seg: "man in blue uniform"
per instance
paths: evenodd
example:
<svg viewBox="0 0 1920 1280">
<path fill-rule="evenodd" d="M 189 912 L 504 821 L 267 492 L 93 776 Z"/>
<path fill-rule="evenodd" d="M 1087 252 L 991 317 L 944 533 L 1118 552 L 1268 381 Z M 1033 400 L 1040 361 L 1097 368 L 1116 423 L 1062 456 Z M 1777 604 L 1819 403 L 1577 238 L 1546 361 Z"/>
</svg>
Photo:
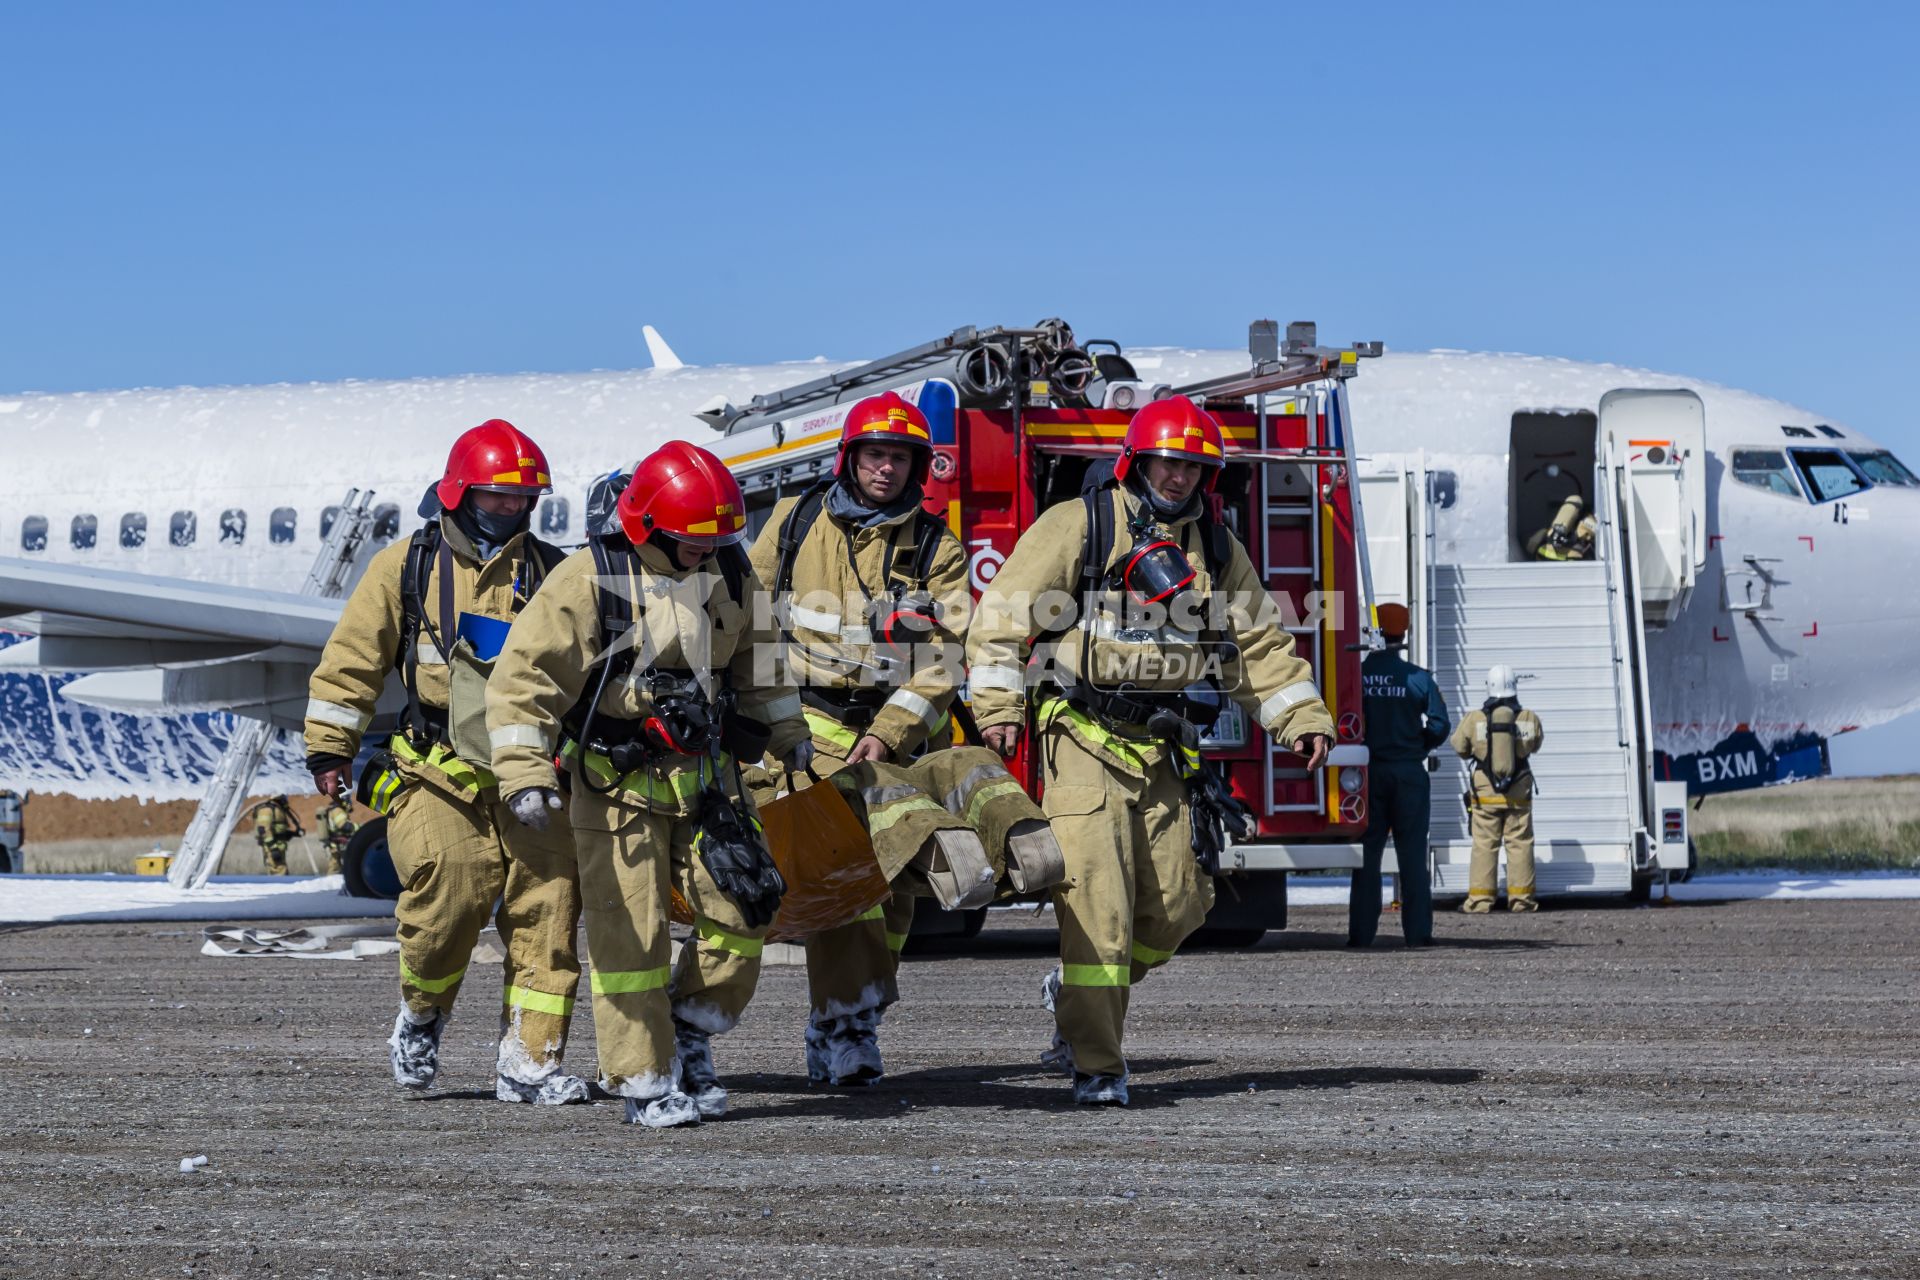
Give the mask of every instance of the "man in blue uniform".
<svg viewBox="0 0 1920 1280">
<path fill-rule="evenodd" d="M 1369 824 L 1363 839 L 1363 867 L 1353 872 L 1350 896 L 1348 946 L 1369 947 L 1376 936 L 1381 908 L 1381 862 L 1389 834 L 1398 860 L 1402 927 L 1408 947 L 1429 946 L 1432 940 L 1431 886 L 1428 853 L 1430 798 L 1429 753 L 1447 740 L 1450 729 L 1447 709 L 1430 673 L 1400 656 L 1409 626 L 1409 612 L 1402 604 L 1379 605 L 1377 614 L 1388 648 L 1368 655 L 1362 666 L 1366 741 L 1369 751 Z"/>
</svg>

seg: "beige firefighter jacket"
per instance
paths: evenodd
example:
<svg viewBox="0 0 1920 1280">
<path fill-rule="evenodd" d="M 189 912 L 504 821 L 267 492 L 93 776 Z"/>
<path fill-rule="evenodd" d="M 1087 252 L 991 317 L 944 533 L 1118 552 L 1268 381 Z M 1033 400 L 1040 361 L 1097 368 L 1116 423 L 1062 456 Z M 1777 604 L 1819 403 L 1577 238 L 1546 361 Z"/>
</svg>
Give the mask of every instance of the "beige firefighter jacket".
<svg viewBox="0 0 1920 1280">
<path fill-rule="evenodd" d="M 689 814 L 712 766 L 705 757 L 671 755 L 616 779 L 604 758 L 563 741 L 562 717 L 598 684 L 602 669 L 601 615 L 593 551 L 587 547 L 559 565 L 515 623 L 487 684 L 487 716 L 494 768 L 503 798 L 533 787 L 557 787 L 554 758 L 565 746 L 570 768 L 583 769 L 598 787 L 614 786 L 623 801 L 660 813 Z M 597 714 L 628 721 L 643 720 L 653 708 L 643 676 L 650 666 L 693 670 L 713 695 L 722 672 L 731 680 L 740 714 L 772 726 L 771 752 L 784 756 L 809 735 L 797 693 L 779 680 L 771 659 L 776 633 L 756 617 L 752 603 L 764 590 L 751 572 L 741 584 L 742 601 L 733 600 L 711 559 L 693 570 L 680 570 L 655 546 L 640 548 L 641 573 L 625 582 L 606 584 L 628 594 L 637 635 L 635 668 L 624 677 L 609 680 L 596 705 Z"/>
<path fill-rule="evenodd" d="M 310 681 L 304 732 L 307 754 L 354 758 L 388 676 L 398 666 L 403 618 L 402 579 L 411 539 L 400 539 L 376 555 L 347 601 Z M 483 563 L 470 540 L 450 520 L 441 522 L 442 536 L 453 557 L 455 611 L 511 622 L 524 600 L 539 585 L 538 559 L 528 564 L 526 533 L 517 535 Z M 447 658 L 422 625 L 416 647 L 419 697 L 423 706 L 444 713 L 450 696 Z M 449 756 L 447 769 L 413 761 L 415 773 L 467 796 L 492 781 Z M 424 602 L 433 625 L 438 630 L 438 561 L 436 557 Z M 449 648 L 454 638 L 440 637 Z"/>
<path fill-rule="evenodd" d="M 263 845 L 276 841 L 284 843 L 295 837 L 296 829 L 288 813 L 276 804 L 265 804 L 257 810 L 254 817 L 255 837 Z"/>
<path fill-rule="evenodd" d="M 1493 787 L 1490 776 L 1479 767 L 1470 770 L 1472 803 L 1478 808 L 1530 808 L 1533 787 L 1527 762 L 1543 743 L 1543 727 L 1535 713 L 1523 707 L 1516 714 L 1514 747 L 1519 758 L 1515 781 L 1504 795 Z M 1490 750 L 1487 715 L 1484 710 L 1475 709 L 1464 715 L 1450 739 L 1450 745 L 1459 756 L 1485 766 Z"/>
<path fill-rule="evenodd" d="M 1048 611 L 1065 603 L 1076 617 L 1086 526 L 1085 505 L 1076 499 L 1052 506 L 1023 534 L 979 602 L 968 637 L 969 685 L 973 709 L 982 727 L 1022 723 L 1026 712 L 1030 638 L 1065 620 Z M 1202 600 L 1216 596 L 1229 608 L 1226 634 L 1235 644 L 1220 673 L 1222 684 L 1268 733 L 1288 744 L 1307 734 L 1333 735 L 1333 724 L 1308 662 L 1295 654 L 1291 637 L 1273 618 L 1269 598 L 1239 540 L 1231 540 L 1231 557 L 1217 585 L 1208 571 L 1200 521 L 1189 517 L 1159 531 L 1181 544 L 1197 574 L 1190 590 Z M 1109 686 L 1129 681 L 1142 689 L 1173 690 L 1195 682 L 1207 655 L 1199 631 L 1184 625 L 1203 621 L 1172 616 L 1151 632 L 1118 630 L 1114 596 L 1065 631 L 1049 661 L 1053 671 L 1072 677 L 1082 670 L 1083 647 L 1091 643 L 1089 671 L 1096 683 Z M 1134 539 L 1128 526 L 1138 499 L 1121 486 L 1108 495 L 1115 506 L 1115 533 L 1108 570 L 1129 554 Z M 1097 749 L 1108 746 L 1105 735 L 1082 723 L 1086 718 L 1056 705 L 1041 708 L 1043 724 L 1063 715 Z M 1135 753 L 1154 763 L 1157 752 Z"/>
<path fill-rule="evenodd" d="M 882 677 L 883 658 L 871 639 L 869 591 L 882 598 L 894 582 L 928 594 L 940 605 L 941 619 L 867 729 L 837 728 L 852 741 L 831 744 L 844 754 L 860 737 L 871 733 L 901 761 L 943 721 L 960 679 L 967 620 L 972 607 L 964 549 L 950 531 L 941 534 L 924 584 L 913 579 L 917 546 L 916 521 L 912 510 L 876 528 L 852 529 L 822 509 L 795 553 L 788 609 L 792 642 L 786 652 L 790 675 L 817 688 L 839 690 L 892 685 L 895 679 Z M 778 503 L 751 552 L 756 575 L 771 589 L 777 578 L 779 532 L 799 500 L 798 496 Z M 891 554 L 891 578 L 882 572 Z M 808 718 L 826 720 L 824 711 Z"/>
</svg>

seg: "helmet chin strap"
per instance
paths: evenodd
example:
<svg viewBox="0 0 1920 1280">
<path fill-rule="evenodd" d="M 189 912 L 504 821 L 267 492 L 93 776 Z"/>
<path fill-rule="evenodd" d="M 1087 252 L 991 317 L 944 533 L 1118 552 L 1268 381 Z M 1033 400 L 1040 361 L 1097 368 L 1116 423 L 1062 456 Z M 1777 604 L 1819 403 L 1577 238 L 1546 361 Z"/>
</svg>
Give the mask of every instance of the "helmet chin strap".
<svg viewBox="0 0 1920 1280">
<path fill-rule="evenodd" d="M 1197 489 L 1182 500 L 1174 502 L 1161 496 L 1146 480 L 1140 469 L 1136 469 L 1128 477 L 1127 484 L 1148 506 L 1157 518 L 1170 521 L 1178 519 L 1197 509 L 1197 503 L 1201 492 Z"/>
</svg>

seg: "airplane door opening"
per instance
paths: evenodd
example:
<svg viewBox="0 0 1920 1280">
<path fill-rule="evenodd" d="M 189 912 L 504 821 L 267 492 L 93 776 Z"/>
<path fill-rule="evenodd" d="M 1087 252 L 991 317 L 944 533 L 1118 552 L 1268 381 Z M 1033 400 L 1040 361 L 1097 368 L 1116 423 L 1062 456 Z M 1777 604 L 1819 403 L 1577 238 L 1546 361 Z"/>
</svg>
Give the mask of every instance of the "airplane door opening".
<svg viewBox="0 0 1920 1280">
<path fill-rule="evenodd" d="M 1512 416 L 1509 452 L 1509 561 L 1527 561 L 1526 543 L 1530 537 L 1550 525 L 1561 504 L 1570 496 L 1578 493 L 1591 512 L 1597 453 L 1597 414 L 1584 411 L 1521 411 Z"/>
</svg>

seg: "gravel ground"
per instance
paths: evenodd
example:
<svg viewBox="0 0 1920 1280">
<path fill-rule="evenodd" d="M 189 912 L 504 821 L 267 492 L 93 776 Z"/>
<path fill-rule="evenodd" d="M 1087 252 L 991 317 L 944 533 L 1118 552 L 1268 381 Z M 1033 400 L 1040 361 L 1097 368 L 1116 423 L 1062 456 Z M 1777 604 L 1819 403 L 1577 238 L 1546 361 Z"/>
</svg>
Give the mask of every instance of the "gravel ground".
<svg viewBox="0 0 1920 1280">
<path fill-rule="evenodd" d="M 1920 1275 L 1920 935 L 1910 903 L 1802 902 L 1573 910 L 1441 921 L 1441 947 L 1346 951 L 1341 911 L 1307 908 L 1259 950 L 1187 954 L 1137 992 L 1130 1038 L 1136 1086 L 1130 1111 L 1077 1111 L 1033 1064 L 1049 1026 L 1034 997 L 1056 936 L 1043 920 L 1001 914 L 973 949 L 912 958 L 883 1038 L 894 1075 L 868 1093 L 809 1092 L 800 1062 L 803 972 L 770 967 L 747 1019 L 718 1055 L 734 1089 L 733 1118 L 658 1134 L 622 1125 L 617 1103 L 543 1111 L 491 1101 L 488 1002 L 499 970 L 477 966 L 434 1093 L 400 1097 L 386 1080 L 383 1038 L 395 999 L 391 959 L 331 963 L 201 959 L 196 934 L 165 925 L 20 927 L 0 933 L 0 1064 L 11 1120 L 0 1140 L 0 1274 L 115 1277 L 672 1275 L 677 1277 L 1297 1274 L 1321 1277 L 1480 1276 L 1526 1270 L 1581 1276 Z M 591 1061 L 591 1029 L 583 1008 L 574 1053 Z"/>
</svg>

